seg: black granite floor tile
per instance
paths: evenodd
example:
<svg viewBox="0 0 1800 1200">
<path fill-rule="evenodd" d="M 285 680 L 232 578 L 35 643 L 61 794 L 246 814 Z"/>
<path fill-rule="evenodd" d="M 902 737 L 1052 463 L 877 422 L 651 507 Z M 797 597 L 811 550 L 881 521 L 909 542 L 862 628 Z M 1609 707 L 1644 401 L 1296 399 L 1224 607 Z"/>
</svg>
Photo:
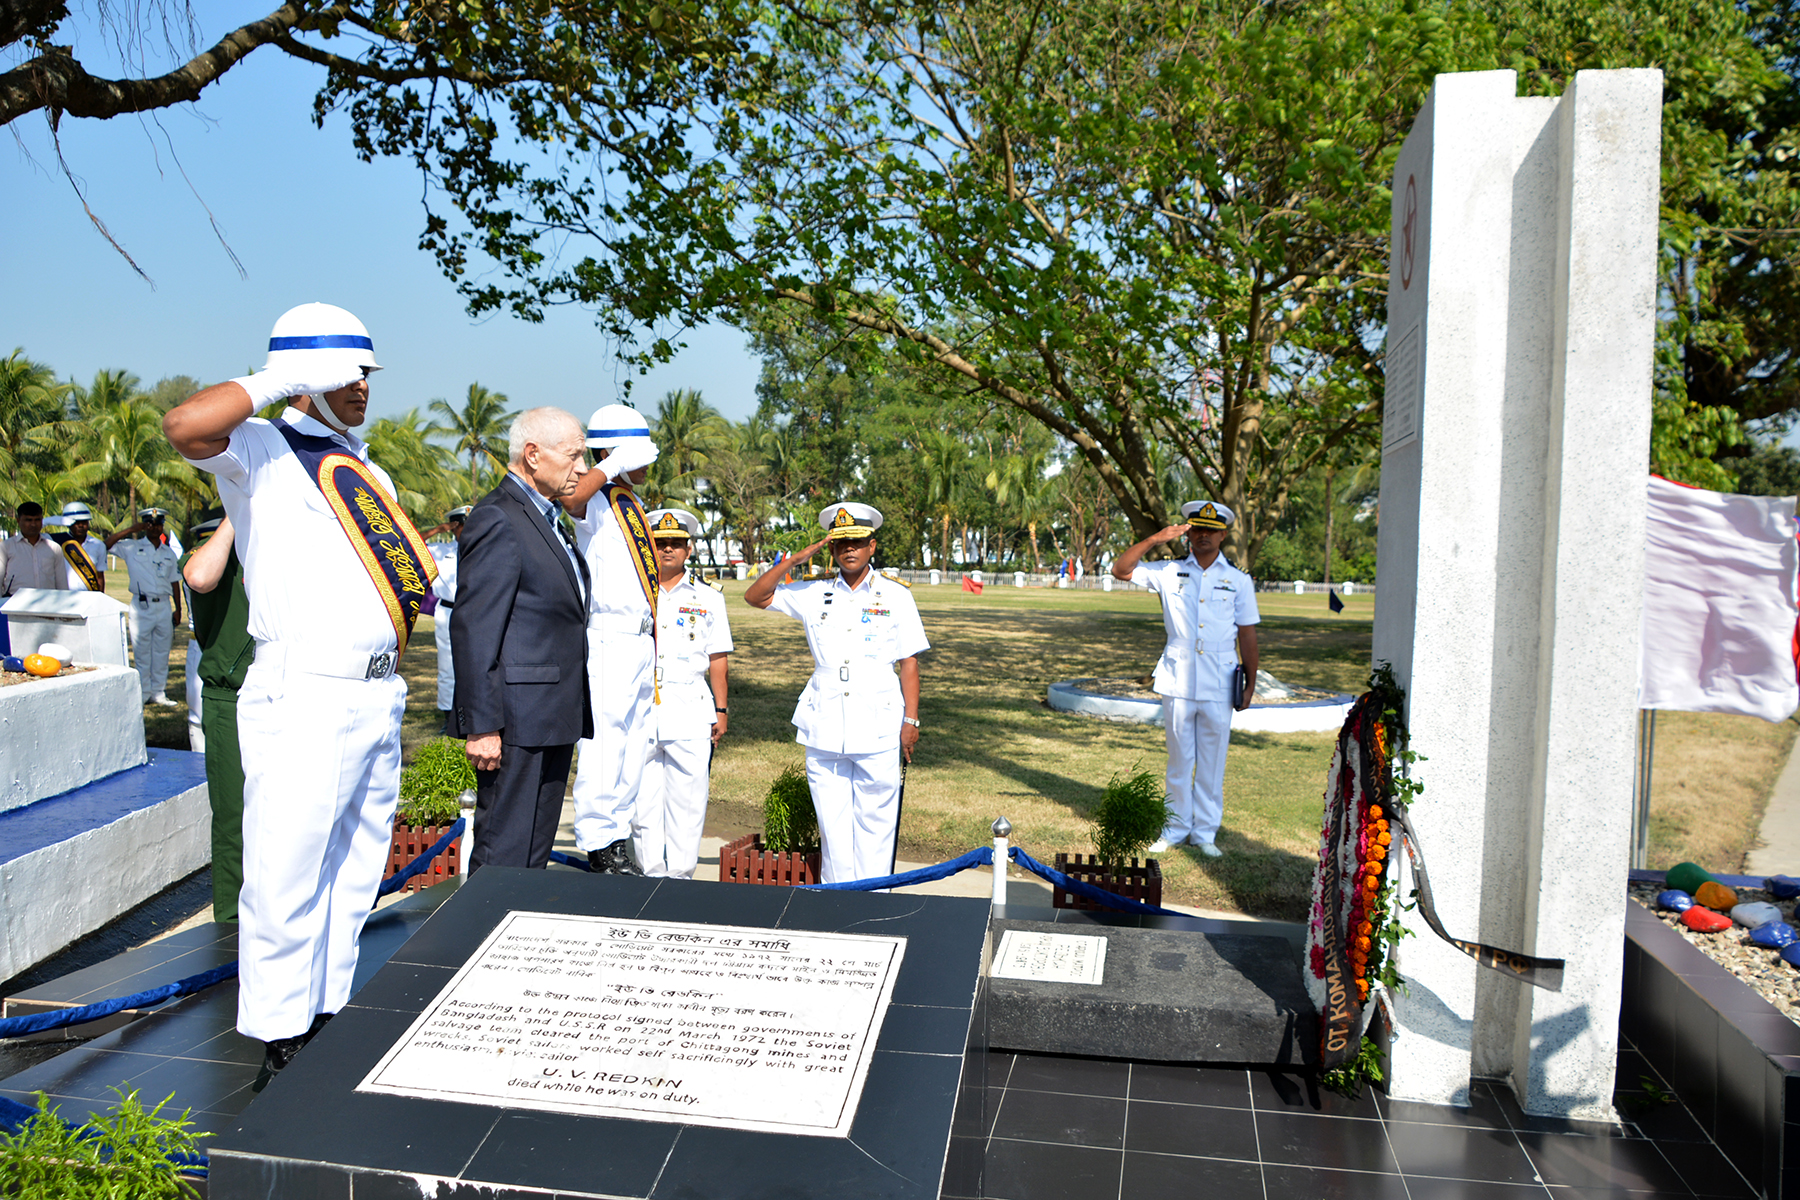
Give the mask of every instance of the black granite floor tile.
<svg viewBox="0 0 1800 1200">
<path fill-rule="evenodd" d="M 1654 1191 L 1686 1191 L 1683 1180 L 1653 1142 L 1639 1139 L 1602 1138 L 1521 1132 L 1517 1135 L 1545 1184 L 1578 1187 L 1611 1187 L 1616 1189 Z"/>
<path fill-rule="evenodd" d="M 877 1043 L 877 1050 L 910 1053 L 963 1055 L 967 1044 L 971 1015 L 969 1007 L 947 1008 L 896 1004 L 889 1005 L 884 1015 Z"/>
<path fill-rule="evenodd" d="M 1620 1123 L 1578 1120 L 1558 1117 L 1538 1116 L 1522 1113 L 1514 1119 L 1513 1128 L 1521 1132 L 1528 1132 L 1602 1138 L 1636 1138 L 1641 1136 L 1635 1127 L 1627 1123 Z"/>
<path fill-rule="evenodd" d="M 7 1090 L 31 1092 L 41 1091 L 90 1099 L 107 1099 L 113 1096 L 112 1087 L 128 1087 L 133 1079 L 163 1062 L 163 1057 L 95 1049 L 89 1045 L 71 1050 L 5 1080 Z"/>
<path fill-rule="evenodd" d="M 1410 1175 L 1404 1178 L 1411 1200 L 1548 1200 L 1551 1194 L 1543 1185 L 1537 1183 L 1510 1184 L 1479 1180 L 1433 1178 Z"/>
<path fill-rule="evenodd" d="M 1671 1142 L 1658 1147 L 1662 1154 L 1681 1181 L 1697 1196 L 1714 1197 L 1750 1197 L 1757 1193 L 1718 1148 L 1710 1142 Z"/>
<path fill-rule="evenodd" d="M 1127 1101 L 1121 1098 L 1088 1096 L 1010 1089 L 1004 1093 L 992 1130 L 992 1136 L 1009 1139 L 1122 1149 L 1124 1144 Z"/>
<path fill-rule="evenodd" d="M 1094 1200 L 1118 1195 L 1124 1156 L 1120 1151 L 1088 1147 L 1064 1146 L 996 1139 L 989 1143 L 982 1186 L 987 1200 Z M 1159 1194 L 1149 1191 L 1146 1200 Z"/>
<path fill-rule="evenodd" d="M 1336 1116 L 1347 1116 L 1374 1119 L 1380 1116 L 1373 1089 L 1363 1088 L 1355 1098 L 1348 1098 L 1319 1086 L 1316 1077 L 1277 1071 L 1250 1069 L 1249 1075 L 1253 1105 L 1259 1110 L 1308 1112 Z"/>
<path fill-rule="evenodd" d="M 357 1171 L 350 1176 L 353 1200 L 420 1200 L 427 1194 L 434 1200 L 542 1200 L 545 1193 L 439 1180 L 428 1194 L 424 1191 L 419 1180 L 406 1174 Z"/>
<path fill-rule="evenodd" d="M 46 1097 L 49 1107 L 64 1122 L 74 1125 L 85 1123 L 92 1115 L 105 1113 L 111 1110 L 117 1102 L 117 1097 L 110 1095 L 103 1100 L 49 1093 Z M 34 1109 L 38 1108 L 39 1096 L 35 1093 L 0 1088 L 0 1096 Z"/>
<path fill-rule="evenodd" d="M 1555 1186 L 1544 1189 L 1549 1200 L 1692 1200 L 1692 1194 L 1686 1191 L 1674 1192 L 1652 1192 L 1590 1188 L 1574 1188 Z"/>
<path fill-rule="evenodd" d="M 1213 1200 L 1300 1200 L 1300 1194 L 1265 1190 L 1262 1168 L 1257 1163 L 1177 1156 L 1127 1151 L 1124 1157 L 1123 1177 L 1120 1195 L 1136 1200 L 1192 1200 L 1197 1197 Z"/>
<path fill-rule="evenodd" d="M 1253 1113 L 1248 1110 L 1134 1101 L 1129 1104 L 1125 1124 L 1125 1147 L 1134 1151 L 1256 1161 L 1257 1136 Z"/>
<path fill-rule="evenodd" d="M 349 1003 L 349 1007 L 380 1008 L 415 1014 L 423 1012 L 455 975 L 456 968 L 394 962 L 389 969 L 381 972 L 353 994 Z"/>
<path fill-rule="evenodd" d="M 1248 1108 L 1250 1104 L 1248 1073 L 1244 1069 L 1213 1068 L 1133 1063 L 1130 1070 L 1129 1093 L 1130 1099 L 1224 1107 Z"/>
<path fill-rule="evenodd" d="M 239 1157 L 234 1155 L 214 1155 L 210 1164 L 209 1195 L 279 1196 L 284 1200 L 349 1200 L 351 1193 L 351 1175 L 343 1168 L 305 1161 Z M 415 1185 L 415 1196 L 421 1190 Z"/>
<path fill-rule="evenodd" d="M 1123 1098 L 1127 1095 L 1130 1071 L 1129 1064 L 1117 1061 L 1028 1054 L 1017 1054 L 1005 1086 L 1009 1089 L 1017 1088 Z"/>
<path fill-rule="evenodd" d="M 1705 1142 L 1709 1140 L 1707 1134 L 1684 1106 L 1678 1103 L 1651 1103 L 1621 1113 L 1636 1129 L 1640 1136 L 1660 1142 Z"/>
<path fill-rule="evenodd" d="M 1393 1099 L 1377 1093 L 1377 1108 L 1387 1120 L 1410 1123 L 1448 1125 L 1466 1128 L 1510 1130 L 1511 1124 L 1497 1099 L 1484 1084 L 1477 1082 L 1470 1088 L 1470 1104 L 1466 1107 L 1420 1103 Z"/>
<path fill-rule="evenodd" d="M 628 1196 L 648 1196 L 684 1128 L 671 1124 L 596 1118 L 515 1110 L 504 1113 L 460 1176 L 480 1183 L 525 1184 L 551 1190 L 587 1191 Z"/>
<path fill-rule="evenodd" d="M 264 1057 L 265 1047 L 262 1041 L 244 1036 L 231 1027 L 189 1052 L 188 1057 L 201 1058 L 216 1061 L 260 1065 Z"/>
<path fill-rule="evenodd" d="M 1381 1122 L 1303 1113 L 1257 1111 L 1255 1115 L 1256 1137 L 1262 1162 L 1352 1171 L 1397 1173 L 1401 1169 L 1388 1145 Z"/>
<path fill-rule="evenodd" d="M 1270 1200 L 1408 1200 L 1407 1182 L 1397 1175 L 1363 1173 L 1310 1167 L 1269 1164 L 1264 1166 L 1264 1178 Z"/>
<path fill-rule="evenodd" d="M 134 1078 L 131 1085 L 139 1091 L 139 1099 L 148 1107 L 169 1098 L 169 1108 L 217 1111 L 216 1106 L 221 1100 L 253 1082 L 261 1065 L 228 1063 L 188 1058 L 169 1058 Z"/>
<path fill-rule="evenodd" d="M 1387 1138 L 1403 1174 L 1524 1184 L 1537 1181 L 1537 1172 L 1513 1131 L 1393 1122 L 1386 1124 Z"/>
<path fill-rule="evenodd" d="M 219 1032 L 218 1021 L 203 1015 L 187 1014 L 150 1015 L 94 1040 L 90 1045 L 96 1049 L 117 1050 L 161 1056 L 190 1055 L 199 1047 L 215 1038 Z"/>
</svg>

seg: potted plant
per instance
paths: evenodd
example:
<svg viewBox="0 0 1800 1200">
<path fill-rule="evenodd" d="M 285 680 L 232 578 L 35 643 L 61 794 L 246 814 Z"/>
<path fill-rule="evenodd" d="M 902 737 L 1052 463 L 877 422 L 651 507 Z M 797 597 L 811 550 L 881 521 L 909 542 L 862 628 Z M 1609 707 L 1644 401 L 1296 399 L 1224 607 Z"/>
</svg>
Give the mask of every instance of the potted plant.
<svg viewBox="0 0 1800 1200">
<path fill-rule="evenodd" d="M 411 763 L 402 769 L 389 865 L 385 875 L 397 873 L 435 843 L 462 814 L 463 796 L 472 793 L 477 781 L 461 741 L 440 737 L 420 747 Z M 403 891 L 417 891 L 460 873 L 460 836 L 421 873 L 405 883 Z"/>
<path fill-rule="evenodd" d="M 764 832 L 748 834 L 729 843 L 720 850 L 720 881 L 794 886 L 818 883 L 821 875 L 820 839 L 815 811 L 804 769 L 792 764 L 772 782 L 764 802 Z"/>
<path fill-rule="evenodd" d="M 1113 893 L 1145 904 L 1161 906 L 1162 880 L 1158 861 L 1146 858 L 1140 867 L 1138 858 L 1160 837 L 1167 820 L 1167 799 L 1162 780 L 1148 771 L 1139 771 L 1125 779 L 1115 774 L 1109 781 L 1090 821 L 1091 836 L 1096 852 L 1092 855 L 1056 853 L 1053 866 L 1060 872 Z M 1096 911 L 1111 911 L 1102 903 L 1053 888 L 1054 907 Z"/>
</svg>

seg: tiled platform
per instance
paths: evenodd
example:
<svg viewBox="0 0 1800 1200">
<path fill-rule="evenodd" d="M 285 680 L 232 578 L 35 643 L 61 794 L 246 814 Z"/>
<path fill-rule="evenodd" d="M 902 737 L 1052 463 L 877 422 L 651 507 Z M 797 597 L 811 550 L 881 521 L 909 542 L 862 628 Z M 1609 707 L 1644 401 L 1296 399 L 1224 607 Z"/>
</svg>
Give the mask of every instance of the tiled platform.
<svg viewBox="0 0 1800 1200">
<path fill-rule="evenodd" d="M 1367 1092 L 1355 1102 L 1311 1086 L 1302 1077 L 1266 1071 L 1168 1066 L 997 1053 L 989 1057 L 984 1197 L 990 1200 L 1073 1200 L 1205 1197 L 1209 1200 L 1307 1200 L 1343 1197 L 1358 1200 L 1648 1200 L 1652 1197 L 1753 1197 L 1755 1193 L 1679 1104 L 1660 1104 L 1637 1089 L 1651 1070 L 1629 1047 L 1620 1058 L 1621 1106 L 1640 1115 L 1619 1127 L 1526 1117 L 1503 1085 L 1476 1082 L 1469 1110 L 1401 1103 Z"/>
</svg>

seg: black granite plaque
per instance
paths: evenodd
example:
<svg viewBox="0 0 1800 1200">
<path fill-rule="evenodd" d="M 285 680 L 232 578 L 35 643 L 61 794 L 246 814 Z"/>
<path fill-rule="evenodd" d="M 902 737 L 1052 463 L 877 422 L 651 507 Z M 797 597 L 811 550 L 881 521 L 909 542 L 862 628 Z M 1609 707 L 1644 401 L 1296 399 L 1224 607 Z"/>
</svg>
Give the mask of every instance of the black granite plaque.
<svg viewBox="0 0 1800 1200">
<path fill-rule="evenodd" d="M 986 900 L 918 895 L 843 893 L 488 867 L 471 878 L 353 999 L 340 1015 L 210 1148 L 214 1200 L 273 1195 L 360 1198 L 374 1195 L 540 1197 L 928 1197 L 978 1194 L 978 1157 L 950 1153 L 957 1093 L 980 1095 L 986 1038 L 979 1006 L 989 909 Z M 518 1072 L 473 1069 L 475 1058 L 445 1050 L 457 1032 L 498 1059 L 517 1058 Z M 519 974 L 514 1012 L 476 1021 L 482 1005 L 504 1005 L 509 971 Z M 560 1106 L 556 1095 L 571 1094 L 579 1081 L 583 1103 Z M 678 1063 L 653 1060 L 661 1050 L 688 1056 Z"/>
</svg>

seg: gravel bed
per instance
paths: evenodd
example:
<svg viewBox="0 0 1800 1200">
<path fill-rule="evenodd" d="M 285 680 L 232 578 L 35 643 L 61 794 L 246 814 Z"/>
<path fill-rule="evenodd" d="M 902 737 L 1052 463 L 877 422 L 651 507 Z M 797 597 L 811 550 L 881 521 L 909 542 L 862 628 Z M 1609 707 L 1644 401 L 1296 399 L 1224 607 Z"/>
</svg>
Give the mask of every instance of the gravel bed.
<svg viewBox="0 0 1800 1200">
<path fill-rule="evenodd" d="M 1800 970 L 1784 962 L 1776 952 L 1750 943 L 1747 930 L 1735 924 L 1731 928 L 1715 934 L 1695 933 L 1682 924 L 1677 913 L 1656 908 L 1655 897 L 1663 888 L 1658 884 L 1630 883 L 1629 897 L 1652 911 L 1665 924 L 1766 999 L 1791 1020 L 1800 1025 Z M 1781 901 L 1761 889 L 1736 888 L 1739 902 L 1764 901 L 1775 904 L 1782 912 L 1785 921 L 1800 928 L 1795 915 L 1796 901 Z"/>
</svg>

